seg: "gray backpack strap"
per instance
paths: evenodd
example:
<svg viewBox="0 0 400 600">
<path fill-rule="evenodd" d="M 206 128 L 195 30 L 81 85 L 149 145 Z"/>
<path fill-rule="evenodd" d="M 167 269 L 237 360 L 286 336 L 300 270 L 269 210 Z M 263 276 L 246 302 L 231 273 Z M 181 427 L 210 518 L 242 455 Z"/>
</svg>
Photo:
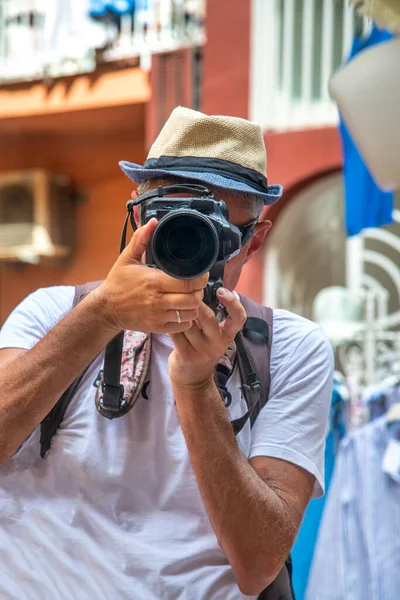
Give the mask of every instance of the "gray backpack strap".
<svg viewBox="0 0 400 600">
<path fill-rule="evenodd" d="M 245 345 L 253 360 L 255 369 L 261 384 L 262 392 L 261 400 L 259 404 L 252 413 L 251 418 L 252 426 L 260 411 L 267 402 L 269 398 L 270 386 L 270 366 L 271 352 L 273 337 L 273 309 L 258 304 L 246 297 L 241 296 L 241 301 L 246 311 L 247 319 L 242 330 Z"/>
<path fill-rule="evenodd" d="M 273 328 L 273 313 L 272 309 L 262 306 L 245 297 L 240 297 L 247 314 L 247 319 L 242 329 L 235 338 L 237 353 L 237 360 L 241 377 L 243 394 L 249 411 L 241 418 L 231 421 L 235 434 L 239 433 L 249 418 L 252 427 L 261 409 L 268 402 L 270 385 L 270 362 Z"/>
<path fill-rule="evenodd" d="M 80 285 L 75 286 L 75 291 L 73 303 L 72 309 L 91 292 L 95 289 L 100 286 L 100 284 L 104 281 L 100 280 L 99 281 L 91 282 Z"/>
<path fill-rule="evenodd" d="M 259 596 L 257 600 L 295 600 L 294 591 L 292 581 L 292 564 L 290 556 L 282 568 L 277 577 Z"/>
<path fill-rule="evenodd" d="M 269 399 L 270 383 L 270 362 L 273 337 L 273 310 L 258 304 L 245 297 L 240 297 L 247 314 L 247 319 L 242 331 L 243 343 L 252 360 L 254 370 L 261 385 L 262 393 L 259 401 L 250 415 L 251 426 L 253 425 L 260 411 Z M 285 564 L 275 580 L 260 595 L 258 600 L 294 600 L 294 593 L 292 583 L 292 566 L 290 555 Z"/>
<path fill-rule="evenodd" d="M 90 363 L 78 377 L 74 380 L 40 424 L 40 454 L 41 458 L 45 458 L 47 452 L 50 448 L 52 439 L 56 433 L 65 415 L 67 409 L 91 363 Z M 87 284 L 76 286 L 72 308 L 74 308 L 81 300 L 102 283 L 101 281 L 87 283 Z"/>
</svg>

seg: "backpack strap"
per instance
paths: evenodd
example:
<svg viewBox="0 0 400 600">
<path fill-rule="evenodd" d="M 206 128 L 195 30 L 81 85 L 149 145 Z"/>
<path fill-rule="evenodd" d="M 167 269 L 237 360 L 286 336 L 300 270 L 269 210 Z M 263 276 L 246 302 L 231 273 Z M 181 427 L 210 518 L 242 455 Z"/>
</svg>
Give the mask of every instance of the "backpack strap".
<svg viewBox="0 0 400 600">
<path fill-rule="evenodd" d="M 65 415 L 67 409 L 80 384 L 89 368 L 91 362 L 78 377 L 74 380 L 40 424 L 40 454 L 41 458 L 45 458 L 46 454 L 50 448 L 52 439 L 56 433 Z M 72 308 L 74 308 L 81 300 L 102 283 L 101 281 L 87 283 L 87 284 L 76 286 Z"/>
<path fill-rule="evenodd" d="M 236 435 L 243 427 L 249 418 L 252 427 L 259 413 L 268 400 L 270 387 L 270 362 L 273 332 L 273 313 L 272 309 L 258 304 L 242 295 L 240 299 L 246 311 L 247 319 L 242 329 L 237 335 L 235 339 L 237 350 L 237 358 L 242 384 L 243 392 L 249 412 L 240 418 L 231 422 Z"/>
<path fill-rule="evenodd" d="M 262 395 L 260 404 L 254 410 L 251 417 L 252 426 L 260 411 L 268 401 L 270 390 L 270 367 L 271 353 L 273 338 L 273 309 L 259 304 L 241 295 L 241 301 L 246 311 L 247 319 L 243 328 L 243 336 L 245 345 L 254 362 L 255 370 L 258 375 L 262 389 Z"/>
<path fill-rule="evenodd" d="M 292 563 L 290 555 L 276 578 L 258 597 L 258 600 L 295 600 L 295 597 L 292 580 Z"/>
<path fill-rule="evenodd" d="M 260 305 L 245 297 L 240 297 L 247 314 L 247 319 L 242 330 L 235 339 L 237 347 L 237 358 L 248 412 L 242 417 L 233 421 L 232 425 L 236 434 L 240 431 L 249 418 L 252 426 L 262 408 L 268 400 L 270 383 L 270 357 L 272 340 L 273 316 L 272 310 Z M 53 408 L 43 420 L 40 426 L 40 454 L 43 459 L 51 446 L 51 442 L 61 423 L 68 407 L 91 363 L 90 363 L 65 391 Z M 109 394 L 115 389 L 115 397 L 112 406 L 104 406 L 108 413 L 108 418 L 112 418 L 112 410 L 116 404 L 120 402 L 121 395 L 120 386 L 120 361 L 116 367 L 113 361 L 109 369 L 106 379 Z M 103 282 L 99 281 L 76 286 L 72 309 L 86 296 Z M 123 333 L 116 336 L 111 343 L 117 347 L 119 356 L 123 340 Z"/>
<path fill-rule="evenodd" d="M 240 299 L 247 313 L 247 319 L 241 333 L 243 346 L 251 358 L 251 367 L 256 374 L 261 386 L 262 392 L 259 400 L 251 412 L 250 417 L 252 427 L 260 411 L 268 401 L 270 388 L 270 363 L 273 334 L 273 309 L 258 304 L 242 295 Z M 289 556 L 277 577 L 260 595 L 257 600 L 295 600 L 292 582 L 292 562 Z M 246 395 L 246 389 L 243 385 L 244 393 L 247 405 L 249 405 Z M 246 374 L 241 372 L 242 381 L 245 381 Z M 240 361 L 240 352 L 238 347 L 238 358 Z M 246 359 L 242 369 L 246 367 Z"/>
</svg>

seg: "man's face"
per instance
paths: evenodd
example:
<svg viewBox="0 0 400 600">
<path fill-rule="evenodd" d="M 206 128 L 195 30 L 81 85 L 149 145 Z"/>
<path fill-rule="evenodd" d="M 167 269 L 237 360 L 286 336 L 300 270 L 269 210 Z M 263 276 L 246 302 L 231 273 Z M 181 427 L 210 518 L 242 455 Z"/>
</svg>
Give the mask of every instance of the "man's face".
<svg viewBox="0 0 400 600">
<path fill-rule="evenodd" d="M 255 253 L 262 248 L 265 237 L 271 225 L 268 220 L 257 223 L 253 237 L 243 246 L 238 254 L 228 261 L 225 268 L 224 275 L 224 286 L 231 291 L 235 288 L 239 280 L 242 269 L 244 265 L 251 257 Z M 252 219 L 248 212 L 243 207 L 243 203 L 239 200 L 229 195 L 229 192 L 224 192 L 223 199 L 228 207 L 229 215 L 229 220 L 232 224 L 240 226 L 248 224 Z"/>
<path fill-rule="evenodd" d="M 256 252 L 262 248 L 265 237 L 271 225 L 270 221 L 262 221 L 257 224 L 252 238 L 243 246 L 238 254 L 227 262 L 224 272 L 224 286 L 230 290 L 234 290 L 239 280 L 242 269 L 244 265 Z M 216 198 L 224 200 L 228 208 L 229 214 L 229 221 L 233 224 L 239 226 L 247 225 L 253 220 L 249 212 L 244 209 L 242 202 L 235 197 L 230 195 L 225 189 L 223 193 L 216 193 Z M 174 197 L 189 197 L 185 192 L 180 194 L 174 194 Z M 136 198 L 138 195 L 135 190 L 132 194 L 132 198 Z M 138 224 L 137 212 L 135 218 Z M 171 185 L 168 181 L 165 185 Z"/>
</svg>

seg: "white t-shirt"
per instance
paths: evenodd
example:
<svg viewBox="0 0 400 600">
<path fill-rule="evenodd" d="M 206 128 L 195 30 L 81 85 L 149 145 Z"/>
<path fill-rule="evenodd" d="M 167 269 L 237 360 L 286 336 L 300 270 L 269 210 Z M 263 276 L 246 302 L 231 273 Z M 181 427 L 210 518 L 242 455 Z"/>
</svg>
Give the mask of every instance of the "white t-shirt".
<svg viewBox="0 0 400 600">
<path fill-rule="evenodd" d="M 104 357 L 99 357 L 91 366 L 69 408 L 46 458 L 40 459 L 37 428 L 15 455 L 0 467 L 0 560 L 4 567 L 0 579 L 0 598 L 18 600 L 165 600 L 237 600 L 244 597 L 237 587 L 232 570 L 216 538 L 201 499 L 178 418 L 168 374 L 167 360 L 173 346 L 168 335 L 154 336 L 146 400 L 142 395 L 127 416 L 109 421 L 96 412 L 94 383 Z M 245 457 L 261 455 L 280 458 L 301 466 L 316 477 L 315 496 L 321 495 L 324 482 L 324 445 L 331 395 L 333 361 L 331 347 L 317 325 L 286 311 L 276 310 L 274 314 L 270 399 L 259 415 L 252 429 L 248 423 L 237 438 Z M 55 287 L 36 291 L 16 308 L 0 332 L 0 347 L 31 348 L 72 308 L 74 287 Z M 236 419 L 247 411 L 240 389 L 240 379 L 235 371 L 229 386 L 233 399 L 229 416 Z"/>
</svg>

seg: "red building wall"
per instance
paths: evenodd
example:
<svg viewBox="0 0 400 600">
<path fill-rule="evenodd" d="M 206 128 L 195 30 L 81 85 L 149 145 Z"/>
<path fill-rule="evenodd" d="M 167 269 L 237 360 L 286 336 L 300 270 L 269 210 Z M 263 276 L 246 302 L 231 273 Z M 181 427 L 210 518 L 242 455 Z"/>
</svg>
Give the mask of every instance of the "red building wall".
<svg viewBox="0 0 400 600">
<path fill-rule="evenodd" d="M 145 113 L 143 104 L 139 107 L 128 106 L 109 109 L 106 116 L 102 111 L 86 111 L 76 115 L 74 127 L 69 115 L 51 116 L 51 123 L 46 121 L 47 117 L 22 120 L 16 130 L 15 125 L 3 123 L 0 135 L 1 170 L 32 168 L 46 168 L 54 172 L 67 172 L 86 195 L 87 202 L 77 208 L 77 248 L 74 262 L 67 268 L 16 267 L 0 266 L 0 322 L 25 295 L 40 286 L 79 282 L 103 277 L 115 259 L 125 203 L 132 186 L 118 169 L 117 161 L 123 157 L 141 163 L 145 157 Z M 209 114 L 224 114 L 249 118 L 249 97 L 251 0 L 207 0 L 207 42 L 204 50 L 203 95 L 203 111 Z M 284 198 L 267 213 L 273 222 L 280 214 L 291 197 L 290 192 L 301 182 L 340 166 L 341 158 L 339 139 L 335 129 L 316 129 L 297 132 L 265 134 L 268 156 L 268 178 L 271 183 L 282 183 L 285 188 Z M 244 269 L 238 289 L 258 301 L 262 300 L 263 256 L 260 252 Z"/>
<path fill-rule="evenodd" d="M 207 4 L 207 43 L 205 49 L 203 110 L 208 114 L 224 114 L 245 118 L 249 118 L 249 84 L 251 28 L 251 0 L 236 2 L 228 0 L 209 0 Z M 295 199 L 295 195 L 290 192 L 302 182 L 309 181 L 333 170 L 340 168 L 342 160 L 339 135 L 336 128 L 321 128 L 281 133 L 265 132 L 265 141 L 267 150 L 268 180 L 272 183 L 281 183 L 285 190 L 283 199 L 276 205 L 264 213 L 274 222 L 284 210 L 286 203 Z M 244 268 L 237 290 L 261 303 L 264 271 L 263 253 L 259 252 Z"/>
<path fill-rule="evenodd" d="M 121 231 L 126 211 L 126 203 L 135 185 L 126 178 L 119 168 L 118 160 L 127 160 L 142 163 L 144 159 L 144 106 L 128 106 L 108 109 L 99 113 L 95 110 L 73 116 L 66 114 L 52 117 L 50 127 L 36 119 L 31 125 L 24 120 L 16 124 L 9 125 L 9 132 L 5 133 L 5 124 L 0 135 L 0 172 L 40 168 L 56 174 L 67 174 L 85 200 L 76 206 L 75 251 L 71 264 L 56 266 L 29 265 L 0 263 L 0 326 L 11 311 L 24 297 L 39 287 L 77 283 L 104 278 L 118 255 Z M 29 130 L 40 125 L 41 129 Z"/>
<path fill-rule="evenodd" d="M 250 51 L 250 18 L 251 0 L 208 0 L 206 10 L 206 31 L 207 41 L 204 52 L 204 67 L 203 110 L 206 114 L 237 116 L 243 118 L 248 118 L 249 79 Z"/>
</svg>

